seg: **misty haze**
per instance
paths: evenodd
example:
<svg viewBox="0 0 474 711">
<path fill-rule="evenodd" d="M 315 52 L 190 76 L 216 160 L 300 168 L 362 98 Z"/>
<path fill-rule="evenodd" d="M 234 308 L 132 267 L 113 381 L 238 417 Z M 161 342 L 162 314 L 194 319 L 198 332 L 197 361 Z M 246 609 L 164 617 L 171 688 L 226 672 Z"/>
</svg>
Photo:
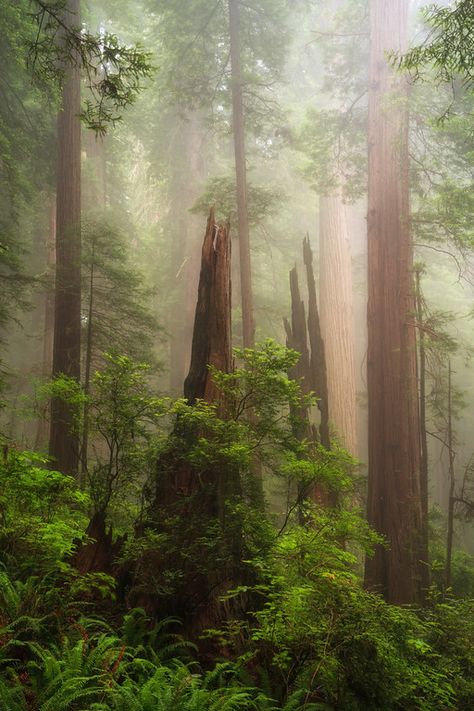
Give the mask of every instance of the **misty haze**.
<svg viewBox="0 0 474 711">
<path fill-rule="evenodd" d="M 0 627 L 0 711 L 473 711 L 474 696 L 474 0 L 118 0 L 0 0 Z"/>
</svg>

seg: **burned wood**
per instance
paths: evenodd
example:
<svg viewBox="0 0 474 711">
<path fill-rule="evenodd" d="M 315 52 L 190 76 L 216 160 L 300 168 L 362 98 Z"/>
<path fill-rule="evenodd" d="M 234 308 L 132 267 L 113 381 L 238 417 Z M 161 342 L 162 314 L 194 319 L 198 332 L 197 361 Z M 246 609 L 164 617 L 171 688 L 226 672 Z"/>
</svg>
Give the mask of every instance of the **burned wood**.
<svg viewBox="0 0 474 711">
<path fill-rule="evenodd" d="M 184 395 L 192 405 L 200 398 L 210 402 L 215 402 L 219 395 L 211 377 L 209 366 L 213 366 L 224 372 L 229 372 L 232 364 L 231 347 L 231 245 L 227 227 L 215 223 L 214 209 L 211 209 L 202 250 L 202 260 L 194 325 L 190 369 L 184 384 Z"/>
<path fill-rule="evenodd" d="M 306 269 L 308 293 L 308 331 L 311 355 L 310 360 L 310 389 L 314 391 L 318 399 L 318 406 L 321 417 L 319 431 L 321 444 L 326 448 L 330 448 L 328 393 L 327 376 L 324 343 L 322 336 L 317 302 L 315 280 L 313 266 L 313 256 L 308 235 L 303 241 L 303 256 Z"/>
</svg>

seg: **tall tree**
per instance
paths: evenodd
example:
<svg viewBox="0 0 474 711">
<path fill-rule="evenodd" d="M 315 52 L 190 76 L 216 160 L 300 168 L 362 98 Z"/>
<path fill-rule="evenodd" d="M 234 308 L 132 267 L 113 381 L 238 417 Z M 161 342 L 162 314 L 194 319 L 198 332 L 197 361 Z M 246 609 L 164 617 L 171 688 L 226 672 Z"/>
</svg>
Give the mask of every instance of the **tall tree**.
<svg viewBox="0 0 474 711">
<path fill-rule="evenodd" d="M 169 106 L 173 104 L 184 114 L 199 109 L 204 123 L 213 129 L 210 138 L 217 142 L 217 151 L 209 161 L 210 183 L 228 173 L 227 164 L 221 159 L 227 155 L 227 144 L 232 126 L 234 144 L 236 201 L 238 209 L 236 233 L 239 241 L 243 336 L 244 346 L 252 345 L 254 340 L 253 294 L 249 234 L 248 196 L 247 167 L 275 153 L 282 140 L 277 131 L 282 121 L 281 112 L 275 98 L 275 89 L 286 59 L 285 50 L 289 39 L 288 8 L 287 0 L 257 0 L 251 3 L 232 0 L 210 4 L 207 0 L 153 0 L 160 51 L 159 96 Z"/>
<path fill-rule="evenodd" d="M 238 229 L 242 310 L 243 340 L 244 347 L 253 347 L 254 343 L 255 329 L 253 313 L 252 278 L 251 265 L 246 166 L 244 109 L 243 104 L 240 34 L 239 0 L 229 0 L 229 24 L 232 92 L 232 117 L 237 195 Z"/>
<path fill-rule="evenodd" d="M 368 588 L 381 592 L 388 601 L 395 603 L 413 603 L 421 598 L 424 574 L 420 554 L 421 547 L 420 462 L 420 441 L 417 388 L 415 328 L 413 321 L 414 301 L 412 270 L 412 250 L 409 221 L 408 148 L 408 124 L 405 82 L 394 74 L 387 61 L 387 52 L 404 50 L 406 46 L 408 0 L 370 0 L 370 30 L 371 34 L 368 148 L 369 162 L 368 193 L 368 355 L 369 451 L 368 522 L 388 539 L 388 547 L 378 546 L 373 557 L 366 561 L 365 581 Z"/>
<path fill-rule="evenodd" d="M 53 376 L 61 374 L 80 380 L 81 339 L 81 239 L 80 228 L 81 206 L 81 168 L 80 75 L 79 58 L 73 56 L 69 62 L 65 61 L 62 91 L 62 104 L 58 115 L 57 134 L 57 146 L 56 253 L 55 317 L 54 322 Z M 79 450 L 77 438 L 72 435 L 73 425 L 73 413 L 69 405 L 55 398 L 51 407 L 50 454 L 59 470 L 71 474 L 77 473 Z M 80 26 L 80 0 L 68 0 L 64 10 L 63 21 L 67 28 Z"/>
<path fill-rule="evenodd" d="M 418 265 L 415 271 L 415 297 L 417 332 L 418 363 L 419 369 L 418 379 L 419 383 L 419 405 L 420 427 L 420 489 L 422 524 L 421 529 L 421 551 L 423 560 L 428 561 L 429 552 L 428 525 L 429 501 L 429 472 L 426 405 L 427 405 L 426 383 L 427 379 L 427 355 L 426 351 L 424 302 L 421 284 L 422 267 Z"/>
</svg>

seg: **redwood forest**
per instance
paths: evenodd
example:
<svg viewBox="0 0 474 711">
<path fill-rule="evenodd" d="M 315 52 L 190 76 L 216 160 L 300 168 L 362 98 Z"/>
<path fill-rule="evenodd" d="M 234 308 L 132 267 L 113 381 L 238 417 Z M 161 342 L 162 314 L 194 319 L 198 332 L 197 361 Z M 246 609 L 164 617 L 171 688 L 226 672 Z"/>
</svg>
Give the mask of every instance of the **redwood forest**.
<svg viewBox="0 0 474 711">
<path fill-rule="evenodd" d="M 0 711 L 472 711 L 474 704 L 474 0 L 0 0 Z"/>
</svg>

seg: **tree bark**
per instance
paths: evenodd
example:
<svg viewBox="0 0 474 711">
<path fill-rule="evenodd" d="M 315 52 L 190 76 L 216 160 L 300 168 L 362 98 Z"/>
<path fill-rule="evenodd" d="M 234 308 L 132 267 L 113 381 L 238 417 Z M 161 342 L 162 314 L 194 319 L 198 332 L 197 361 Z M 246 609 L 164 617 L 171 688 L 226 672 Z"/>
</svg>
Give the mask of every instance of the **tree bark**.
<svg viewBox="0 0 474 711">
<path fill-rule="evenodd" d="M 308 293 L 308 326 L 309 340 L 311 352 L 310 367 L 311 378 L 310 383 L 310 389 L 314 391 L 318 399 L 318 408 L 320 412 L 320 423 L 319 428 L 320 442 L 326 449 L 330 448 L 328 391 L 325 346 L 322 336 L 317 300 L 313 264 L 313 256 L 308 237 L 303 240 L 303 256 L 306 269 Z"/>
<path fill-rule="evenodd" d="M 421 558 L 426 564 L 426 571 L 423 585 L 429 585 L 429 568 L 427 564 L 429 559 L 428 519 L 429 503 L 428 480 L 428 449 L 426 419 L 426 356 L 424 322 L 423 296 L 421 286 L 421 280 L 420 269 L 417 269 L 415 274 L 416 288 L 415 296 L 416 302 L 417 333 L 419 369 L 419 402 L 420 424 L 420 486 L 421 508 Z"/>
<path fill-rule="evenodd" d="M 324 342 L 327 370 L 328 394 L 328 416 L 344 447 L 354 456 L 358 455 L 357 436 L 355 359 L 354 354 L 354 336 L 352 302 L 352 280 L 351 241 L 348 228 L 347 211 L 340 194 L 334 194 L 327 197 L 320 197 L 319 204 L 319 270 L 320 278 L 319 283 L 321 326 L 321 331 Z"/>
<path fill-rule="evenodd" d="M 290 272 L 291 307 L 292 311 L 291 324 L 284 318 L 284 323 L 287 339 L 286 343 L 288 347 L 293 349 L 300 353 L 300 359 L 288 373 L 289 377 L 301 383 L 302 391 L 305 395 L 311 392 L 313 379 L 312 374 L 310 353 L 308 347 L 308 336 L 304 302 L 301 298 L 296 265 Z M 316 426 L 311 423 L 310 413 L 307 407 L 301 407 L 297 409 L 293 407 L 291 413 L 293 420 L 293 433 L 297 439 L 311 441 L 316 443 L 319 439 Z M 308 498 L 319 504 L 328 504 L 327 492 L 317 485 L 310 486 L 299 483 L 298 488 L 298 501 L 300 505 Z M 307 517 L 304 508 L 300 508 L 299 517 L 301 525 L 307 524 Z"/>
<path fill-rule="evenodd" d="M 56 229 L 56 196 L 52 194 L 49 209 L 49 223 L 48 236 L 46 240 L 46 247 L 48 276 L 44 294 L 44 303 L 42 349 L 42 364 L 41 376 L 44 381 L 50 377 L 52 369 L 53 340 L 54 328 L 54 307 L 55 297 L 52 276 L 55 263 L 56 247 L 55 249 Z M 48 444 L 49 429 L 47 416 L 51 410 L 49 402 L 44 408 L 38 420 L 35 444 L 35 449 L 40 449 L 47 448 Z"/>
<path fill-rule="evenodd" d="M 232 363 L 231 343 L 231 284 L 230 279 L 231 257 L 228 229 L 215 223 L 214 210 L 211 209 L 202 250 L 201 270 L 194 324 L 190 369 L 184 384 L 184 395 L 192 405 L 198 399 L 203 399 L 210 403 L 219 401 L 220 395 L 211 377 L 209 366 L 213 366 L 224 372 L 230 372 Z"/>
<path fill-rule="evenodd" d="M 251 267 L 250 240 L 248 214 L 248 203 L 246 169 L 245 131 L 242 82 L 239 9 L 239 0 L 229 0 L 229 17 L 230 49 L 232 80 L 232 112 L 235 164 L 237 196 L 238 230 L 240 269 L 241 287 L 242 316 L 243 346 L 250 348 L 254 347 L 255 331 L 253 308 L 252 277 Z"/>
<path fill-rule="evenodd" d="M 308 338 L 304 303 L 300 294 L 296 265 L 290 272 L 291 312 L 292 310 L 291 324 L 284 318 L 284 323 L 287 339 L 287 346 L 301 354 L 297 364 L 289 371 L 289 377 L 300 382 L 304 393 L 308 394 L 311 390 L 310 354 L 308 348 Z M 310 437 L 310 429 L 309 414 L 306 408 L 293 413 L 295 417 L 294 433 L 300 440 Z"/>
<path fill-rule="evenodd" d="M 455 493 L 455 485 L 456 481 L 455 472 L 455 457 L 452 418 L 452 379 L 451 360 L 448 363 L 448 420 L 447 443 L 449 462 L 449 491 L 448 506 L 447 529 L 445 572 L 445 589 L 447 590 L 451 585 L 452 561 L 452 554 L 454 534 Z"/>
<path fill-rule="evenodd" d="M 89 282 L 89 298 L 86 335 L 84 367 L 84 379 L 83 388 L 86 398 L 90 396 L 92 363 L 94 323 L 94 311 L 95 271 L 94 254 L 95 252 L 93 244 L 92 249 L 92 258 L 90 267 Z M 89 442 L 89 403 L 87 399 L 84 403 L 83 414 L 81 452 L 81 464 L 79 482 L 81 487 L 85 487 L 87 473 Z"/>
<path fill-rule="evenodd" d="M 107 199 L 106 161 L 104 137 L 96 137 L 89 131 L 88 136 L 87 158 L 90 162 L 90 172 L 89 191 L 85 207 L 90 210 L 99 209 L 106 209 Z M 88 399 L 91 388 L 92 364 L 94 349 L 95 326 L 94 321 L 94 310 L 96 305 L 95 238 L 93 239 L 90 269 L 87 281 L 88 285 L 87 325 L 85 331 L 83 371 L 83 391 Z M 83 409 L 82 433 L 80 453 L 80 471 L 79 482 L 82 488 L 86 482 L 89 446 L 89 403 L 86 398 Z"/>
<path fill-rule="evenodd" d="M 413 262 L 409 220 L 408 147 L 408 120 L 405 106 L 406 88 L 404 80 L 394 75 L 385 55 L 391 50 L 399 52 L 406 48 L 406 35 L 408 0 L 370 0 L 371 28 L 369 115 L 368 254 L 368 358 L 369 447 L 368 520 L 372 527 L 387 538 L 388 548 L 377 546 L 374 556 L 366 561 L 365 583 L 367 587 L 381 593 L 391 603 L 414 603 L 422 598 L 423 566 L 421 562 L 420 445 L 416 363 L 416 336 L 413 322 L 414 302 L 412 271 Z M 390 99 L 395 93 L 397 101 L 389 106 Z"/>
<path fill-rule="evenodd" d="M 307 394 L 313 391 L 318 398 L 318 408 L 320 412 L 319 431 L 311 421 L 310 413 L 305 406 L 291 412 L 294 420 L 293 431 L 298 439 L 321 443 L 326 449 L 330 449 L 329 425 L 327 415 L 327 388 L 324 347 L 319 326 L 319 318 L 316 300 L 316 293 L 312 263 L 312 253 L 307 238 L 303 243 L 303 251 L 307 272 L 309 299 L 309 316 L 306 322 L 304 302 L 301 297 L 296 266 L 290 272 L 290 283 L 292 314 L 291 324 L 284 318 L 284 324 L 287 337 L 287 346 L 300 353 L 300 359 L 289 373 L 289 377 L 301 382 L 303 393 Z M 308 497 L 317 504 L 330 505 L 336 502 L 325 488 L 316 484 L 309 487 L 300 485 L 298 496 L 300 501 Z M 304 513 L 300 516 L 302 524 L 306 519 Z M 311 351 L 308 347 L 308 331 L 310 335 L 309 339 Z"/>
<path fill-rule="evenodd" d="M 232 364 L 231 341 L 231 293 L 230 270 L 230 241 L 227 228 L 216 224 L 212 208 L 208 221 L 202 251 L 202 259 L 194 326 L 190 368 L 184 383 L 184 396 L 192 406 L 199 399 L 216 404 L 219 412 L 221 396 L 212 379 L 209 366 L 213 366 L 224 372 L 230 372 Z M 199 513 L 207 515 L 217 512 L 221 496 L 220 487 L 226 477 L 220 477 L 211 485 L 200 476 L 196 476 L 190 463 L 181 459 L 181 453 L 171 449 L 157 464 L 159 471 L 155 500 L 151 509 L 181 507 L 185 498 L 200 492 L 201 486 L 206 490 L 199 502 Z M 176 425 L 176 433 L 180 433 L 179 419 Z M 208 475 L 215 477 L 216 473 L 213 469 Z"/>
<path fill-rule="evenodd" d="M 298 362 L 294 367 L 292 371 L 292 377 L 297 380 L 301 380 L 304 393 L 309 393 L 311 389 L 310 374 L 310 356 L 308 346 L 308 341 L 307 328 L 304 303 L 301 297 L 296 266 L 289 273 L 291 299 L 291 308 L 292 312 L 291 325 L 285 318 L 284 323 L 287 336 L 287 346 L 295 350 L 300 353 L 300 358 Z"/>
<path fill-rule="evenodd" d="M 190 436 L 194 443 L 199 436 L 210 436 L 207 431 L 189 433 L 178 418 L 169 442 L 169 449 L 159 458 L 154 500 L 150 508 L 148 525 L 173 537 L 175 532 L 166 528 L 175 516 L 184 522 L 180 532 L 180 545 L 194 550 L 193 559 L 183 558 L 183 584 L 178 586 L 172 598 L 166 601 L 166 614 L 179 614 L 184 619 L 186 632 L 196 640 L 205 628 L 220 625 L 228 613 L 227 607 L 218 597 L 231 587 L 235 587 L 241 565 L 241 532 L 234 518 L 229 521 L 226 503 L 241 496 L 240 473 L 237 467 L 228 466 L 224 468 L 215 462 L 198 467 L 190 462 L 183 451 Z M 202 260 L 194 326 L 190 369 L 184 384 L 184 394 L 191 406 L 199 399 L 215 404 L 219 415 L 225 418 L 226 402 L 212 380 L 209 364 L 225 372 L 230 372 L 232 366 L 231 343 L 231 317 L 230 242 L 227 227 L 215 225 L 213 209 L 211 211 L 202 248 Z M 209 525 L 216 526 L 216 550 L 222 555 L 221 545 L 226 550 L 226 564 L 218 563 L 209 554 L 209 550 L 200 546 L 199 540 Z M 152 610 L 157 601 L 149 599 L 141 602 Z M 162 564 L 176 566 L 176 552 L 173 560 Z"/>
<path fill-rule="evenodd" d="M 67 64 L 64 69 L 62 96 L 62 107 L 58 116 L 57 134 L 58 154 L 57 168 L 56 267 L 54 335 L 52 375 L 63 374 L 80 381 L 81 335 L 81 243 L 80 224 L 81 202 L 81 128 L 79 116 L 80 110 L 80 69 L 78 64 L 71 65 Z M 58 399 L 53 399 L 51 410 L 51 422 L 49 451 L 55 466 L 65 473 L 75 475 L 78 468 L 79 454 L 78 437 L 73 431 L 73 413 L 70 406 Z M 80 0 L 68 0 L 64 13 L 64 22 L 71 26 L 80 26 Z"/>
</svg>

